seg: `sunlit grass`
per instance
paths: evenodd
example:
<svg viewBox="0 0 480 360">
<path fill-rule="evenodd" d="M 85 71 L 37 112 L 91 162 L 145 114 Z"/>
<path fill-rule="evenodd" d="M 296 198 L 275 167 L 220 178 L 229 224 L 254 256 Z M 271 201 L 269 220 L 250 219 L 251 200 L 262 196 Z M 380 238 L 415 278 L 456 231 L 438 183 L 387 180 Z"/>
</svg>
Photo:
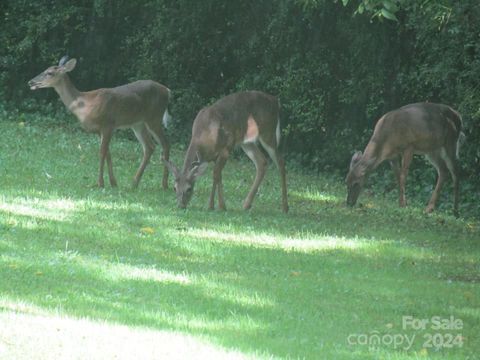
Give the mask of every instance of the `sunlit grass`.
<svg viewBox="0 0 480 360">
<path fill-rule="evenodd" d="M 250 212 L 240 207 L 254 176 L 254 166 L 247 160 L 230 159 L 223 173 L 228 211 L 206 211 L 211 182 L 209 174 L 199 180 L 190 208 L 177 210 L 173 190 L 161 191 L 161 170 L 158 149 L 137 190 L 131 190 L 131 180 L 142 155 L 137 143 L 116 137 L 111 149 L 119 188 L 95 188 L 98 163 L 98 139 L 68 127 L 51 128 L 25 124 L 0 123 L 0 248 L 0 359 L 61 358 L 101 359 L 112 358 L 197 358 L 416 359 L 421 358 L 472 359 L 480 350 L 477 334 L 480 327 L 480 238 L 478 218 L 457 219 L 442 211 L 426 217 L 419 199 L 412 199 L 413 206 L 400 210 L 391 199 L 365 192 L 358 207 L 346 208 L 343 178 L 331 175 L 313 176 L 292 169 L 288 171 L 290 213 L 281 213 L 278 171 L 271 165 Z M 386 346 L 376 350 L 347 344 L 349 334 L 377 331 L 383 334 L 403 333 L 401 326 L 402 315 L 413 315 L 420 318 L 453 316 L 463 319 L 463 348 L 425 349 L 420 342 L 406 352 Z M 182 152 L 172 151 L 175 163 L 181 163 Z"/>
<path fill-rule="evenodd" d="M 61 358 L 80 359 L 190 359 L 196 358 L 213 359 L 245 359 L 252 358 L 237 351 L 228 350 L 211 344 L 207 341 L 183 333 L 142 328 L 134 328 L 121 325 L 87 319 L 72 318 L 57 314 L 34 314 L 34 310 L 23 305 L 20 309 L 27 311 L 18 312 L 17 308 L 15 312 L 4 311 L 0 313 L 0 320 L 2 324 L 0 344 L 0 358 L 21 359 L 31 358 L 56 360 Z"/>
<path fill-rule="evenodd" d="M 315 236 L 306 234 L 301 238 L 297 238 L 277 236 L 266 233 L 238 233 L 234 234 L 207 229 L 197 229 L 185 231 L 185 236 L 194 238 L 220 242 L 227 241 L 231 243 L 236 243 L 246 245 L 253 245 L 257 247 L 277 248 L 287 251 L 302 251 L 306 252 L 337 249 L 357 249 L 368 245 L 369 244 L 358 239 L 349 239 L 344 237 L 322 236 Z"/>
</svg>

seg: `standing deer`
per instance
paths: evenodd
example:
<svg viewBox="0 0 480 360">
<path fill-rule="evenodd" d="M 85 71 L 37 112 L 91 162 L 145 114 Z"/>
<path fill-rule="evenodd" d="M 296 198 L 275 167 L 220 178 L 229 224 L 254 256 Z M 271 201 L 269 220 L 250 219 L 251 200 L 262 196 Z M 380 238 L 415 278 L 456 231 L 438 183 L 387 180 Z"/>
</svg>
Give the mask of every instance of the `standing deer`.
<svg viewBox="0 0 480 360">
<path fill-rule="evenodd" d="M 436 186 L 425 210 L 428 214 L 434 210 L 441 189 L 450 171 L 453 180 L 454 202 L 453 207 L 455 216 L 458 216 L 459 179 L 458 158 L 460 139 L 464 137 L 462 130 L 462 120 L 460 114 L 448 106 L 442 104 L 426 103 L 417 103 L 407 105 L 382 116 L 377 123 L 372 136 L 363 153 L 359 151 L 354 154 L 351 160 L 350 169 L 346 179 L 348 189 L 347 204 L 351 206 L 355 205 L 366 178 L 379 164 L 386 160 L 390 160 L 399 185 L 399 205 L 402 207 L 406 206 L 405 192 L 405 184 L 409 166 L 414 154 L 424 154 L 437 170 L 438 176 Z"/>
<path fill-rule="evenodd" d="M 171 90 L 158 83 L 150 80 L 143 80 L 112 88 L 104 88 L 86 92 L 78 91 L 67 74 L 75 68 L 76 59 L 68 60 L 68 56 L 64 56 L 57 66 L 50 67 L 28 82 L 32 91 L 41 88 L 53 87 L 67 108 L 76 115 L 82 126 L 86 131 L 100 134 L 100 163 L 98 181 L 98 187 L 104 187 L 104 181 L 103 177 L 105 160 L 107 161 L 110 183 L 112 187 L 118 186 L 114 176 L 109 146 L 110 141 L 115 130 L 119 128 L 132 128 L 143 149 L 143 159 L 134 177 L 133 186 L 137 187 L 153 152 L 155 147 L 152 137 L 163 146 L 163 159 L 169 160 L 169 144 L 162 127 L 167 125 L 169 117 L 167 107 Z M 164 167 L 162 185 L 165 190 L 168 185 L 168 168 Z"/>
<path fill-rule="evenodd" d="M 213 184 L 209 202 L 209 209 L 214 209 L 215 192 L 218 191 L 218 208 L 226 211 L 222 180 L 222 170 L 228 158 L 229 154 L 235 146 L 240 145 L 249 158 L 254 162 L 256 169 L 256 176 L 252 186 L 243 204 L 243 209 L 250 209 L 254 198 L 266 172 L 267 161 L 258 144 L 264 148 L 279 169 L 282 193 L 282 208 L 284 212 L 288 211 L 286 176 L 285 163 L 279 151 L 280 132 L 279 111 L 279 102 L 275 97 L 259 91 L 248 91 L 231 94 L 225 97 L 199 111 L 194 121 L 191 140 L 185 157 L 182 171 L 168 161 L 164 161 L 175 176 L 175 190 L 177 198 L 177 203 L 180 208 L 186 208 L 192 196 L 195 182 L 198 177 L 203 174 L 210 160 L 215 163 L 213 173 Z"/>
</svg>

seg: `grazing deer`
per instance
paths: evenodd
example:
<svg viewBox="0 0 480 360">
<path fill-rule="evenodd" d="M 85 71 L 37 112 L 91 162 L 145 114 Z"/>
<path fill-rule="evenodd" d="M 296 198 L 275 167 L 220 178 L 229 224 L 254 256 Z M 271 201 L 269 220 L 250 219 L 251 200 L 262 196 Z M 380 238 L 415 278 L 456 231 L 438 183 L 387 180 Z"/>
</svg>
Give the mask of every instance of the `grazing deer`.
<svg viewBox="0 0 480 360">
<path fill-rule="evenodd" d="M 409 166 L 414 154 L 424 154 L 437 170 L 438 176 L 436 186 L 425 210 L 428 214 L 434 210 L 440 191 L 450 171 L 452 177 L 454 196 L 454 214 L 458 217 L 459 178 L 459 172 L 457 163 L 460 143 L 460 139 L 464 137 L 462 130 L 462 120 L 460 114 L 447 105 L 428 103 L 417 103 L 407 105 L 382 116 L 377 123 L 372 136 L 363 154 L 360 150 L 354 154 L 351 160 L 350 169 L 346 179 L 348 189 L 347 204 L 351 206 L 355 205 L 366 178 L 377 166 L 385 160 L 390 160 L 399 185 L 399 203 L 401 207 L 406 206 L 405 191 L 405 184 Z"/>
<path fill-rule="evenodd" d="M 98 181 L 98 187 L 104 187 L 104 181 L 103 176 L 105 159 L 107 162 L 110 182 L 111 186 L 118 186 L 114 176 L 109 146 L 114 130 L 121 128 L 132 128 L 143 149 L 143 159 L 134 178 L 133 186 L 137 187 L 155 147 L 152 137 L 163 146 L 163 159 L 169 160 L 169 143 L 164 134 L 163 126 L 166 127 L 169 117 L 167 107 L 171 90 L 158 83 L 150 80 L 143 80 L 112 88 L 104 88 L 86 92 L 78 91 L 67 74 L 75 68 L 76 59 L 68 60 L 68 56 L 64 56 L 57 66 L 50 67 L 28 82 L 32 91 L 41 88 L 53 87 L 67 108 L 76 115 L 85 131 L 98 133 L 101 139 L 100 150 L 100 163 Z M 162 185 L 165 190 L 168 185 L 168 168 L 164 167 Z"/>
<path fill-rule="evenodd" d="M 194 121 L 191 140 L 185 157 L 182 171 L 168 161 L 164 161 L 175 176 L 175 190 L 177 198 L 177 203 L 180 208 L 186 208 L 192 196 L 195 182 L 198 177 L 203 174 L 210 160 L 215 162 L 213 173 L 213 184 L 209 202 L 209 209 L 214 209 L 215 192 L 218 191 L 218 208 L 226 211 L 222 180 L 222 170 L 228 158 L 229 154 L 236 145 L 240 145 L 249 158 L 254 162 L 256 169 L 256 176 L 252 186 L 243 204 L 243 209 L 249 209 L 266 172 L 267 160 L 259 146 L 263 147 L 278 167 L 280 174 L 282 197 L 282 206 L 284 213 L 288 211 L 286 176 L 285 163 L 279 151 L 280 132 L 279 111 L 279 102 L 275 97 L 259 91 L 248 91 L 231 94 L 225 97 L 199 111 Z"/>
</svg>

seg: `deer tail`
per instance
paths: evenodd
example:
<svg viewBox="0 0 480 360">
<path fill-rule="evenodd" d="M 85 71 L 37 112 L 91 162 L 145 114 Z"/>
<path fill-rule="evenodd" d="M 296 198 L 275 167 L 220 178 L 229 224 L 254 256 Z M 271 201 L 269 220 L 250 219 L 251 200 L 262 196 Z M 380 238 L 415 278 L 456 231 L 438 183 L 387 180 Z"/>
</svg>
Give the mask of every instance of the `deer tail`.
<svg viewBox="0 0 480 360">
<path fill-rule="evenodd" d="M 457 159 L 459 159 L 460 149 L 461 145 L 465 142 L 466 138 L 466 136 L 463 131 L 460 131 L 457 141 L 456 148 L 456 155 Z"/>
<path fill-rule="evenodd" d="M 171 90 L 167 88 L 168 92 L 168 100 L 167 105 L 164 112 L 162 120 L 163 126 L 166 128 L 168 128 L 168 124 L 171 122 L 172 118 L 172 117 L 169 112 L 170 103 L 171 97 L 172 99 Z"/>
</svg>

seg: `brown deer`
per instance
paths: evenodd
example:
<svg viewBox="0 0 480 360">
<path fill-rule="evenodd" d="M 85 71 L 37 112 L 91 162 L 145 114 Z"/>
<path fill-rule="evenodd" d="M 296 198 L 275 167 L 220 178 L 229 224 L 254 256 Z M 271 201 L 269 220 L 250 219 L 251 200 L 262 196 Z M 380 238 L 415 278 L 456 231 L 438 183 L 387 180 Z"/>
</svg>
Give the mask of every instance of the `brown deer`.
<svg viewBox="0 0 480 360">
<path fill-rule="evenodd" d="M 133 186 L 137 187 L 153 152 L 155 147 L 155 143 L 152 138 L 163 146 L 163 159 L 169 160 L 169 143 L 164 134 L 163 127 L 167 125 L 169 118 L 167 107 L 171 90 L 158 83 L 150 80 L 142 80 L 113 88 L 104 88 L 86 92 L 78 91 L 67 74 L 76 67 L 76 59 L 69 60 L 65 55 L 60 61 L 58 65 L 50 67 L 28 82 L 32 91 L 41 88 L 53 87 L 67 108 L 76 115 L 82 126 L 86 131 L 100 134 L 100 163 L 98 181 L 98 187 L 104 187 L 104 181 L 103 177 L 105 160 L 107 161 L 110 183 L 113 187 L 118 185 L 113 173 L 112 162 L 109 147 L 110 141 L 115 130 L 121 128 L 131 128 L 143 147 L 143 159 L 134 177 Z M 168 169 L 165 165 L 162 183 L 164 190 L 168 185 Z"/>
<path fill-rule="evenodd" d="M 406 206 L 405 191 L 405 184 L 409 166 L 414 154 L 424 154 L 437 170 L 438 176 L 436 186 L 425 210 L 428 214 L 434 210 L 441 189 L 450 171 L 453 182 L 454 202 L 453 206 L 454 214 L 458 217 L 459 187 L 459 171 L 457 163 L 460 143 L 460 139 L 464 137 L 462 130 L 462 120 L 460 114 L 448 106 L 442 104 L 428 103 L 417 103 L 407 105 L 382 116 L 377 123 L 372 136 L 363 153 L 359 151 L 354 154 L 351 160 L 350 169 L 346 179 L 348 189 L 347 204 L 351 206 L 355 205 L 366 178 L 379 164 L 386 160 L 390 160 L 399 185 L 399 203 L 401 207 Z"/>
<path fill-rule="evenodd" d="M 284 212 L 288 211 L 286 176 L 285 163 L 279 151 L 280 132 L 279 111 L 279 102 L 275 97 L 259 91 L 247 91 L 232 94 L 222 98 L 213 104 L 200 110 L 194 121 L 190 144 L 186 153 L 182 171 L 178 170 L 176 166 L 167 161 L 165 162 L 175 177 L 175 190 L 177 198 L 177 203 L 180 208 L 186 208 L 192 196 L 195 182 L 198 176 L 204 173 L 209 162 L 214 161 L 213 184 L 209 202 L 209 209 L 214 209 L 215 192 L 218 192 L 218 207 L 222 210 L 226 210 L 222 180 L 222 170 L 230 153 L 235 146 L 240 145 L 249 158 L 254 162 L 256 169 L 256 176 L 252 186 L 243 204 L 243 209 L 250 209 L 254 198 L 266 172 L 267 161 L 259 145 L 261 145 L 278 167 L 280 174 L 282 197 L 282 208 Z"/>
</svg>

